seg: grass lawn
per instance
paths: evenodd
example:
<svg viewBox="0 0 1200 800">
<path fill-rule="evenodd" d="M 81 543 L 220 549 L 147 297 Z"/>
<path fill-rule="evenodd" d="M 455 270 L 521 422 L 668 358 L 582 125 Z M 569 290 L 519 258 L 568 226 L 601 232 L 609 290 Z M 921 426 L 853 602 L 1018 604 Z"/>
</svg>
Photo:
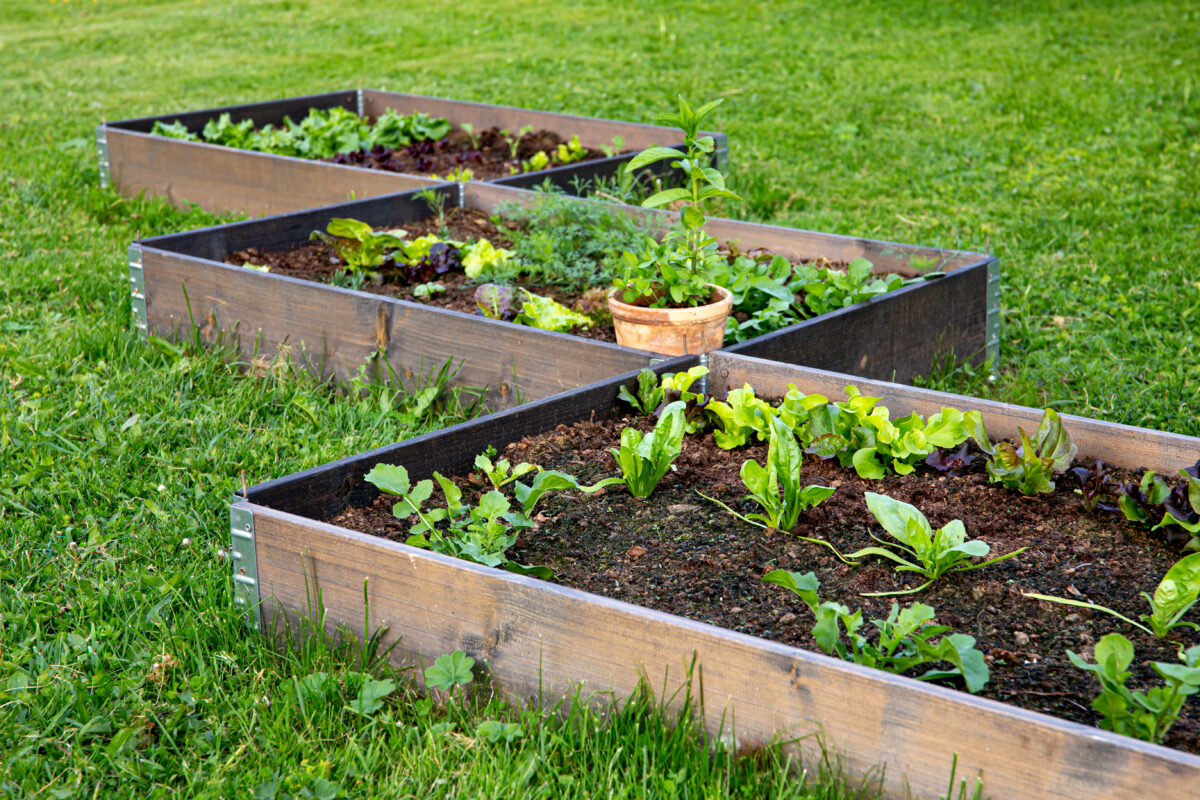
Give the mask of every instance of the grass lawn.
<svg viewBox="0 0 1200 800">
<path fill-rule="evenodd" d="M 869 797 L 872 789 L 822 774 L 808 783 L 775 757 L 712 758 L 691 727 L 664 728 L 649 703 L 639 703 L 607 722 L 592 714 L 548 718 L 500 707 L 482 691 L 469 704 L 423 701 L 398 688 L 374 714 L 351 707 L 360 693 L 384 691 L 357 672 L 350 655 L 317 645 L 280 654 L 247 637 L 233 610 L 223 549 L 228 546 L 225 502 L 233 490 L 450 423 L 453 403 L 420 413 L 389 391 L 351 397 L 283 369 L 231 367 L 220 354 L 136 341 L 130 326 L 124 255 L 129 240 L 211 223 L 207 215 L 119 197 L 98 187 L 92 130 L 103 115 L 113 119 L 365 86 L 646 122 L 680 91 L 694 101 L 726 97 L 718 118 L 732 141 L 731 186 L 748 199 L 731 213 L 753 220 L 910 243 L 992 251 L 1004 261 L 1001 364 L 997 371 L 961 369 L 927 379 L 940 387 L 1193 435 L 1200 435 L 1200 50 L 1200 5 L 1193 3 L 778 3 L 600 3 L 535 6 L 508 0 L 448 7 L 432 3 L 164 0 L 6 0 L 0 24 L 0 354 L 0 796 L 335 796 L 732 796 Z M 509 743 L 480 721 L 516 720 L 523 730 Z"/>
</svg>

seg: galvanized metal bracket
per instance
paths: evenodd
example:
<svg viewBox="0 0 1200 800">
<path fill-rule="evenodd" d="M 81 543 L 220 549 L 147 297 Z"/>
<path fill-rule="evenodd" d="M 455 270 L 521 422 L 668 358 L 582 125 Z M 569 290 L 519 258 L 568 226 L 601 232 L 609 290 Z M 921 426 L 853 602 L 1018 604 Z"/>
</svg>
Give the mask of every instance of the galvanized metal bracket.
<svg viewBox="0 0 1200 800">
<path fill-rule="evenodd" d="M 714 163 L 714 168 L 721 170 L 727 170 L 730 156 L 729 143 L 729 137 L 722 133 L 715 136 Z"/>
<path fill-rule="evenodd" d="M 698 379 L 697 384 L 700 394 L 707 395 L 708 391 L 708 378 L 707 373 Z M 699 366 L 703 366 L 707 369 L 709 362 L 709 354 L 706 352 L 699 355 Z"/>
<path fill-rule="evenodd" d="M 134 319 L 134 324 L 138 332 L 139 337 L 144 341 L 148 340 L 148 317 L 142 251 L 140 245 L 134 244 L 129 246 L 128 255 L 128 261 L 131 309 Z"/>
<path fill-rule="evenodd" d="M 356 90 L 356 112 L 361 118 L 364 114 L 364 94 L 363 89 L 360 88 Z"/>
<path fill-rule="evenodd" d="M 458 205 L 461 209 L 466 207 L 466 199 L 465 195 L 466 189 L 466 184 L 463 180 L 457 183 L 458 197 Z"/>
<path fill-rule="evenodd" d="M 231 546 L 230 557 L 234 583 L 234 603 L 243 613 L 247 627 L 256 631 L 261 630 L 261 596 L 258 580 L 253 511 L 240 504 L 244 500 L 235 494 L 230 507 Z"/>
<path fill-rule="evenodd" d="M 999 334 L 1001 313 L 1000 302 L 1000 293 L 1001 271 L 1000 262 L 996 260 L 988 263 L 987 296 L 987 305 L 985 331 L 986 340 L 985 354 L 992 362 L 993 369 L 997 368 L 999 361 L 999 349 L 1000 341 Z"/>
<path fill-rule="evenodd" d="M 108 188 L 111 183 L 111 166 L 107 138 L 107 128 L 104 123 L 96 127 L 96 142 L 98 158 L 99 176 L 100 184 L 101 188 Z"/>
</svg>

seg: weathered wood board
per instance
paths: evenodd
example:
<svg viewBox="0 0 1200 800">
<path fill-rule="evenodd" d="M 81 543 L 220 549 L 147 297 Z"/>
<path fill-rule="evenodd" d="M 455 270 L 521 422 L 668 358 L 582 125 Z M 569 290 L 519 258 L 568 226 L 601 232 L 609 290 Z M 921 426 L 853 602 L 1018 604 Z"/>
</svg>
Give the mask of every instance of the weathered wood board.
<svg viewBox="0 0 1200 800">
<path fill-rule="evenodd" d="M 483 661 L 496 686 L 521 698 L 564 696 L 576 687 L 628 697 L 641 675 L 682 683 L 693 657 L 702 674 L 704 721 L 711 732 L 734 732 L 739 742 L 750 744 L 816 732 L 858 775 L 884 765 L 889 796 L 938 798 L 944 792 L 952 758 L 957 756 L 959 777 L 982 775 L 985 795 L 996 800 L 1129 798 L 1152 788 L 1158 798 L 1194 798 L 1200 790 L 1200 758 L 937 686 L 860 667 L 813 653 L 529 578 L 485 568 L 322 523 L 350 502 L 369 500 L 375 491 L 361 477 L 378 462 L 405 464 L 414 479 L 462 470 L 484 445 L 498 446 L 565 422 L 622 413 L 615 399 L 619 385 L 633 385 L 633 372 L 616 379 L 253 487 L 230 508 L 235 522 L 251 529 L 250 547 L 240 553 L 264 599 L 253 618 L 273 630 L 284 619 L 310 615 L 310 600 L 319 590 L 329 630 L 340 624 L 362 635 L 364 581 L 374 626 L 386 627 L 385 645 L 401 640 L 393 654 L 399 665 L 429 663 L 440 654 L 460 649 Z M 897 414 L 911 408 L 928 414 L 944 405 L 980 409 L 990 430 L 1002 434 L 1041 415 L 1038 411 L 720 353 L 710 356 L 710 389 L 717 392 L 749 382 L 763 396 L 785 392 L 788 383 L 835 398 L 849 381 L 878 396 Z M 1111 453 L 1113 463 L 1141 463 L 1167 470 L 1192 463 L 1200 453 L 1200 439 L 1067 418 L 1083 457 Z M 695 361 L 683 359 L 656 367 L 660 372 L 681 370 Z"/>
<path fill-rule="evenodd" d="M 368 89 L 336 92 L 103 123 L 96 130 L 102 184 L 110 182 L 121 194 L 160 196 L 181 207 L 194 203 L 209 211 L 257 216 L 293 211 L 428 186 L 439 181 L 426 177 L 254 152 L 152 135 L 153 123 L 179 121 L 191 130 L 200 130 L 207 121 L 227 112 L 235 123 L 250 118 L 256 126 L 281 124 L 285 115 L 299 121 L 311 108 L 326 109 L 340 106 L 374 118 L 391 108 L 406 114 L 418 111 L 446 118 L 456 125 L 467 121 L 480 129 L 495 126 L 516 130 L 529 123 L 567 137 L 578 134 L 583 145 L 598 148 L 620 136 L 626 149 L 639 149 L 650 144 L 675 144 L 680 134 L 672 128 Z M 548 180 L 566 191 L 572 191 L 577 182 L 612 176 L 632 157 L 632 153 L 496 179 L 501 184 L 530 188 Z M 727 160 L 728 138 L 715 132 L 720 157 Z"/>
</svg>

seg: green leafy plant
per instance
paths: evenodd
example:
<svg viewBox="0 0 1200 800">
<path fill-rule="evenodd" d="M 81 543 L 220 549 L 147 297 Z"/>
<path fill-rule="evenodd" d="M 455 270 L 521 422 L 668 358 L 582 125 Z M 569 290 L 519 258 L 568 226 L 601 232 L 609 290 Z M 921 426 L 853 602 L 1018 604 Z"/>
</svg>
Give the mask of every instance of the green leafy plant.
<svg viewBox="0 0 1200 800">
<path fill-rule="evenodd" d="M 594 321 L 589 317 L 557 302 L 552 298 L 536 294 L 524 289 L 519 289 L 523 296 L 522 308 L 513 321 L 518 323 L 545 330 L 567 332 L 576 328 L 590 328 Z"/>
<path fill-rule="evenodd" d="M 742 481 L 750 492 L 747 496 L 761 507 L 764 512 L 744 515 L 738 513 L 725 504 L 710 498 L 739 518 L 772 532 L 777 530 L 788 531 L 795 527 L 802 512 L 822 502 L 834 493 L 835 489 L 821 486 L 804 486 L 801 478 L 802 454 L 793 434 L 779 418 L 771 417 L 769 443 L 765 467 L 752 459 L 744 462 L 740 472 Z"/>
<path fill-rule="evenodd" d="M 609 144 L 600 145 L 600 149 L 606 157 L 612 157 L 621 152 L 624 146 L 624 140 L 622 136 L 616 135 Z"/>
<path fill-rule="evenodd" d="M 815 316 L 863 302 L 913 283 L 925 280 L 929 275 L 907 280 L 901 275 L 892 273 L 882 276 L 875 275 L 872 263 L 865 258 L 859 257 L 850 262 L 844 271 L 831 268 L 821 268 L 810 265 L 796 265 L 795 270 L 796 276 L 792 285 L 798 291 L 803 293 L 803 304 L 807 311 L 804 316 Z"/>
<path fill-rule="evenodd" d="M 417 141 L 438 140 L 449 134 L 452 129 L 451 125 L 445 118 L 432 118 L 423 112 L 415 112 L 410 115 L 403 115 L 393 109 L 388 109 L 378 117 L 369 134 L 365 143 L 367 147 L 382 147 L 393 150 L 406 147 Z"/>
<path fill-rule="evenodd" d="M 431 187 L 427 187 L 418 191 L 418 195 L 426 204 L 430 211 L 434 213 L 437 219 L 439 229 L 445 228 L 446 222 L 446 216 L 445 207 L 447 199 L 447 195 Z"/>
<path fill-rule="evenodd" d="M 1151 614 L 1138 617 L 1148 624 L 1143 625 L 1107 607 L 1085 601 L 1070 599 L 1035 593 L 1022 593 L 1024 597 L 1072 606 L 1092 609 L 1109 614 L 1147 633 L 1160 638 L 1167 638 L 1171 631 L 1179 627 L 1188 627 L 1194 630 L 1200 630 L 1200 625 L 1181 619 L 1197 602 L 1200 597 L 1200 552 L 1183 558 L 1171 567 L 1161 580 L 1153 595 L 1144 592 L 1140 593 L 1150 605 Z"/>
<path fill-rule="evenodd" d="M 405 543 L 488 566 L 497 567 L 521 574 L 530 574 L 545 578 L 553 576 L 549 568 L 524 566 L 507 559 L 506 551 L 516 543 L 516 531 L 530 528 L 533 524 L 527 515 L 511 511 L 509 500 L 500 492 L 493 490 L 484 494 L 475 506 L 462 503 L 462 491 L 452 482 L 435 471 L 434 476 L 444 495 L 446 508 L 422 509 L 433 493 L 433 481 L 427 479 L 411 485 L 404 466 L 377 464 L 364 478 L 382 491 L 400 497 L 392 512 L 401 521 L 415 515 L 419 521 L 410 528 L 410 534 Z M 437 526 L 442 522 L 447 523 L 443 529 Z"/>
<path fill-rule="evenodd" d="M 740 389 L 731 390 L 724 401 L 711 400 L 706 407 L 706 411 L 716 419 L 719 428 L 713 431 L 714 442 L 722 449 L 732 449 L 743 446 L 753 438 L 759 441 L 767 440 L 769 433 L 769 422 L 775 412 L 770 404 L 755 396 L 754 390 L 748 383 Z"/>
<path fill-rule="evenodd" d="M 932 666 L 916 678 L 920 680 L 940 680 L 960 676 L 971 693 L 979 692 L 991 678 L 981 652 L 974 648 L 976 640 L 967 634 L 949 633 L 950 627 L 934 625 L 935 612 L 932 607 L 916 602 L 902 610 L 893 602 L 887 619 L 870 620 L 879 632 L 878 642 L 872 642 L 862 631 L 863 623 L 861 610 L 850 611 L 845 605 L 831 601 L 821 602 L 818 595 L 819 583 L 813 572 L 802 574 L 775 569 L 763 577 L 762 582 L 781 586 L 793 592 L 810 608 L 815 618 L 813 635 L 819 647 L 826 653 L 859 664 L 895 673 L 903 673 L 923 665 L 951 664 L 951 670 Z"/>
<path fill-rule="evenodd" d="M 1153 531 L 1163 530 L 1169 544 L 1200 551 L 1200 512 L 1200 460 L 1194 466 L 1179 471 L 1179 479 L 1172 486 L 1152 471 L 1147 471 L 1139 481 L 1131 481 L 1120 488 L 1118 495 L 1119 507 L 1127 519 L 1148 526 Z"/>
<path fill-rule="evenodd" d="M 455 652 L 438 656 L 434 664 L 424 670 L 425 685 L 430 688 L 448 691 L 454 688 L 469 685 L 473 680 L 473 674 L 472 670 L 476 661 L 462 651 Z"/>
<path fill-rule="evenodd" d="M 514 252 L 504 248 L 498 248 L 486 239 L 479 239 L 462 248 L 462 264 L 464 271 L 468 277 L 475 278 L 501 271 L 513 256 Z"/>
<path fill-rule="evenodd" d="M 1057 413 L 1052 409 L 1046 409 L 1032 440 L 1019 427 L 1020 447 L 1002 441 L 992 446 L 988 438 L 981 418 L 975 421 L 976 427 L 973 436 L 979 448 L 990 456 L 986 466 L 991 482 L 998 482 L 1025 495 L 1054 492 L 1053 474 L 1064 472 L 1070 465 L 1078 449 L 1067 433 Z"/>
<path fill-rule="evenodd" d="M 480 148 L 480 135 L 475 132 L 474 124 L 464 122 L 459 125 L 460 129 L 466 133 L 471 144 L 472 149 L 477 150 Z M 502 133 L 507 133 L 507 131 L 502 131 Z"/>
<path fill-rule="evenodd" d="M 639 373 L 637 380 L 637 390 L 636 395 L 630 392 L 626 386 L 621 386 L 617 398 L 630 404 L 636 411 L 645 416 L 652 414 L 662 403 L 664 396 L 662 381 L 657 373 L 648 368 L 643 368 Z"/>
<path fill-rule="evenodd" d="M 442 283 L 436 282 L 427 282 L 413 286 L 412 291 L 413 297 L 419 300 L 426 299 L 435 295 L 445 293 L 446 289 Z"/>
<path fill-rule="evenodd" d="M 398 229 L 376 233 L 368 224 L 358 220 L 345 218 L 332 218 L 325 231 L 312 231 L 310 240 L 320 240 L 334 247 L 345 270 L 351 272 L 363 271 L 369 274 L 382 265 L 389 253 L 405 248 L 404 231 Z"/>
<path fill-rule="evenodd" d="M 953 520 L 935 532 L 925 516 L 916 507 L 881 494 L 865 492 L 867 507 L 884 528 L 897 541 L 888 542 L 872 534 L 872 538 L 886 546 L 864 548 L 847 556 L 852 559 L 875 554 L 895 562 L 897 571 L 913 571 L 929 579 L 925 583 L 915 588 L 892 592 L 868 593 L 863 596 L 882 596 L 910 594 L 922 591 L 944 574 L 979 569 L 1013 557 L 1027 549 L 1023 547 L 1005 555 L 975 564 L 970 562 L 970 558 L 982 558 L 989 554 L 991 546 L 980 540 L 967 540 L 965 527 L 960 520 Z M 907 558 L 888 548 L 898 548 Z"/>
<path fill-rule="evenodd" d="M 1110 633 L 1102 638 L 1094 647 L 1095 663 L 1088 663 L 1070 649 L 1067 654 L 1073 665 L 1096 675 L 1101 685 L 1101 692 L 1092 703 L 1092 708 L 1102 715 L 1101 728 L 1154 743 L 1161 743 L 1169 729 L 1177 719 L 1187 698 L 1200 691 L 1200 646 L 1195 646 L 1179 653 L 1182 664 L 1154 662 L 1152 667 L 1164 680 L 1164 684 L 1143 693 L 1131 691 L 1125 684 L 1132 673 L 1128 669 L 1134 659 L 1134 648 L 1130 641 L 1119 633 Z"/>
<path fill-rule="evenodd" d="M 639 498 L 647 498 L 667 472 L 673 468 L 673 462 L 681 453 L 686 424 L 684 417 L 684 402 L 677 401 L 664 408 L 653 431 L 645 435 L 634 428 L 627 428 L 622 431 L 619 448 L 609 448 L 623 474 L 621 479 L 632 495 Z"/>
<path fill-rule="evenodd" d="M 659 244 L 650 240 L 642 259 L 627 253 L 624 275 L 613 282 L 626 303 L 640 302 L 651 307 L 664 307 L 669 303 L 680 305 L 697 305 L 708 301 L 711 291 L 706 284 L 710 264 L 717 258 L 717 241 L 705 232 L 705 207 L 718 198 L 741 200 L 739 196 L 726 188 L 724 175 L 710 165 L 715 147 L 714 138 L 700 135 L 700 123 L 723 101 L 718 99 L 693 110 L 680 95 L 678 113 L 659 115 L 659 123 L 678 127 L 683 131 L 685 151 L 659 146 L 648 148 L 633 158 L 626 167 L 627 173 L 663 160 L 671 160 L 671 166 L 683 170 L 686 186 L 662 190 L 643 201 L 643 207 L 657 208 L 681 201 L 680 218 L 681 228 L 670 231 Z"/>
<path fill-rule="evenodd" d="M 709 374 L 706 366 L 695 366 L 684 372 L 664 374 L 660 379 L 652 370 L 644 369 L 639 373 L 637 396 L 632 395 L 626 387 L 621 387 L 618 398 L 628 403 L 644 415 L 657 415 L 659 410 L 676 401 L 682 401 L 685 405 L 686 433 L 693 434 L 702 431 L 707 425 L 705 414 L 709 398 L 704 394 L 691 391 L 691 386 Z"/>
<path fill-rule="evenodd" d="M 479 454 L 474 461 L 475 468 L 483 473 L 493 486 L 497 490 L 531 472 L 540 471 L 540 467 L 531 463 L 522 462 L 513 467 L 507 458 L 493 462 L 487 454 Z"/>
<path fill-rule="evenodd" d="M 526 125 L 519 128 L 515 135 L 511 134 L 508 129 L 501 129 L 500 134 L 508 145 L 510 152 L 510 158 L 516 161 L 521 141 L 525 136 L 534 131 L 534 126 L 530 125 Z M 477 141 L 473 140 L 473 146 L 478 149 Z M 578 142 L 577 136 L 574 141 Z"/>
</svg>

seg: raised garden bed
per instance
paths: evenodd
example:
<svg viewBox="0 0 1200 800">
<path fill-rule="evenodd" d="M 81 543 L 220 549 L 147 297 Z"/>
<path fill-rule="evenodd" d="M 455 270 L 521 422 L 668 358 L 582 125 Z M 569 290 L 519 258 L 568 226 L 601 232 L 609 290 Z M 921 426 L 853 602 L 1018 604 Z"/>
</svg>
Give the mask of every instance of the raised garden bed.
<svg viewBox="0 0 1200 800">
<path fill-rule="evenodd" d="M 1088 798 L 1133 796 L 1149 787 L 1168 797 L 1190 797 L 1200 790 L 1200 757 L 1028 710 L 1055 707 L 1055 698 L 1019 698 L 1024 708 L 850 664 L 793 646 L 790 631 L 812 625 L 775 616 L 754 636 L 613 599 L 635 596 L 652 603 L 695 603 L 678 574 L 730 572 L 739 542 L 761 537 L 759 552 L 751 554 L 753 591 L 786 613 L 809 614 L 780 588 L 754 583 L 767 568 L 825 571 L 821 586 L 835 586 L 836 572 L 819 547 L 745 526 L 737 537 L 720 538 L 721 524 L 690 526 L 663 519 L 634 550 L 600 539 L 518 545 L 514 553 L 538 556 L 607 597 L 479 566 L 333 524 L 372 507 L 379 495 L 362 477 L 378 464 L 401 464 L 415 481 L 433 474 L 466 475 L 480 451 L 490 444 L 501 451 L 529 436 L 551 435 L 507 454 L 515 461 L 525 452 L 573 451 L 561 465 L 583 464 L 612 432 L 607 423 L 630 410 L 617 396 L 618 385 L 634 388 L 630 375 L 255 487 L 232 505 L 240 596 L 257 624 L 306 614 L 319 591 L 327 626 L 344 625 L 362 634 L 364 580 L 374 625 L 387 626 L 386 643 L 401 637 L 397 663 L 413 664 L 459 648 L 484 661 L 495 684 L 523 698 L 560 695 L 581 681 L 595 690 L 629 694 L 640 675 L 680 682 L 693 656 L 702 672 L 705 724 L 750 744 L 822 730 L 825 743 L 859 772 L 886 764 L 886 784 L 896 797 L 909 788 L 920 796 L 940 796 L 953 754 L 961 776 L 982 773 L 985 795 L 995 798 Z M 1041 411 L 719 353 L 710 355 L 708 391 L 717 397 L 748 382 L 763 397 L 783 397 L 789 385 L 839 401 L 848 383 L 881 400 L 896 419 L 912 411 L 931 416 L 944 406 L 981 412 L 993 440 L 1037 427 Z M 1094 553 L 1063 551 L 1061 539 L 1077 514 L 1060 499 L 1027 501 L 965 475 L 963 493 L 995 492 L 997 508 L 1010 510 L 1016 526 L 1033 511 L 1047 512 L 1045 541 L 1029 538 L 1034 552 L 972 573 L 983 604 L 1028 603 L 1027 617 L 1067 617 L 1074 609 L 1042 608 L 1010 589 L 1060 588 L 1029 584 L 1028 566 L 1074 559 L 1076 582 L 1088 591 L 1129 574 L 1138 583 L 1125 593 L 1152 589 L 1126 552 L 1089 573 L 1112 538 L 1085 527 L 1069 536 L 1096 536 Z M 1169 476 L 1200 458 L 1198 439 L 1066 416 L 1063 423 L 1079 448 L 1076 461 L 1098 458 L 1125 469 L 1150 468 Z M 998 609 L 969 620 L 950 594 L 939 594 L 954 618 L 942 621 L 977 637 L 989 651 L 996 686 L 1019 695 L 1004 676 L 1005 660 L 1021 659 L 1028 674 L 1039 675 L 1038 661 L 1060 659 L 1063 647 L 1084 650 L 1079 619 L 1064 624 L 1056 640 L 998 646 L 1011 630 L 992 630 Z M 755 610 L 731 579 L 706 613 L 670 606 L 701 620 L 715 619 L 738 628 Z M 627 518 L 652 513 L 630 504 L 622 488 L 572 505 L 594 518 L 570 525 L 587 529 L 609 502 Z M 903 493 L 916 504 L 935 499 L 938 479 L 878 481 L 879 491 Z M 678 476 L 663 488 L 672 504 L 703 506 L 706 500 L 674 498 L 670 484 L 706 468 L 704 450 L 685 449 Z M 553 527 L 563 508 L 549 505 L 530 541 L 543 531 L 565 541 L 571 534 Z M 712 535 L 709 552 L 676 557 L 685 539 Z M 611 560 L 606 571 L 570 566 L 584 557 L 573 546 Z M 596 438 L 585 447 L 556 425 L 583 423 Z M 858 567 L 875 590 L 892 588 L 892 574 Z M 620 590 L 624 581 L 660 586 L 663 599 Z M 1094 617 L 1090 629 L 1130 631 L 1105 617 Z M 1185 739 L 1194 735 L 1195 708 L 1179 723 Z M 996 555 L 1015 547 L 992 526 Z M 950 506 L 930 513 L 935 528 L 952 516 Z M 681 359 L 655 368 L 673 373 L 695 362 Z M 813 475 L 838 479 L 812 455 Z M 611 525 L 614 542 L 629 525 L 622 520 Z M 841 482 L 847 493 L 857 485 L 852 470 Z M 968 586 L 960 574 L 940 585 Z M 857 608 L 867 598 L 837 597 Z M 1160 542 L 1146 540 L 1140 546 L 1152 553 Z"/>
<path fill-rule="evenodd" d="M 214 212 L 236 211 L 254 216 L 292 211 L 427 186 L 436 172 L 444 178 L 454 159 L 439 150 L 416 159 L 372 154 L 338 159 L 361 161 L 359 165 L 268 154 L 151 134 L 156 124 L 178 124 L 195 134 L 225 113 L 233 124 L 250 119 L 256 127 L 283 125 L 285 116 L 298 123 L 312 109 L 344 108 L 374 121 L 391 109 L 404 116 L 417 112 L 450 121 L 457 140 L 465 136 L 460 126 L 465 122 L 480 136 L 495 128 L 515 132 L 532 125 L 527 149 L 553 141 L 569 142 L 574 135 L 589 154 L 587 160 L 506 176 L 506 169 L 485 164 L 502 142 L 480 142 L 481 146 L 463 145 L 486 156 L 477 164 L 468 159 L 457 167 L 475 167 L 499 184 L 528 188 L 548 180 L 570 192 L 578 182 L 613 176 L 632 156 L 632 152 L 607 156 L 601 152 L 619 138 L 620 149 L 633 152 L 653 144 L 673 145 L 679 134 L 671 128 L 368 89 L 360 89 L 104 123 L 97 130 L 101 183 L 113 185 L 126 196 L 143 192 L 181 204 L 194 203 Z M 727 136 L 716 132 L 718 163 L 727 159 Z"/>
<path fill-rule="evenodd" d="M 647 360 L 648 355 L 615 346 L 595 351 L 605 357 L 559 361 L 560 350 L 541 349 L 541 341 L 570 342 L 581 338 L 483 319 L 466 311 L 460 295 L 454 311 L 405 300 L 412 287 L 385 282 L 379 289 L 399 298 L 345 289 L 232 265 L 270 253 L 310 247 L 310 233 L 326 229 L 332 218 L 353 218 L 377 228 L 411 227 L 415 233 L 434 216 L 426 199 L 412 192 L 141 241 L 130 249 L 134 312 L 146 329 L 159 335 L 188 332 L 194 322 L 208 339 L 237 328 L 245 350 L 271 356 L 286 341 L 295 353 L 303 342 L 308 360 L 341 377 L 352 373 L 372 353 L 382 349 L 397 370 L 414 370 L 422 358 L 425 366 L 453 355 L 481 368 L 461 374 L 464 381 L 508 386 L 528 400 L 573 386 L 630 369 Z M 944 276 L 912 284 L 858 305 L 829 312 L 770 334 L 764 347 L 821 368 L 904 382 L 928 371 L 942 353 L 981 357 L 997 309 L 988 305 L 988 282 L 994 259 L 976 254 L 920 248 L 713 218 L 707 225 L 714 236 L 745 249 L 761 248 L 796 261 L 827 260 L 842 264 L 864 256 L 878 273 L 919 274 L 912 264 L 945 272 Z M 442 186 L 445 206 L 490 215 L 502 204 L 528 204 L 538 197 L 537 193 L 475 183 Z M 455 340 L 463 328 L 503 332 L 504 342 L 521 342 L 526 349 L 501 358 L 498 341 L 477 347 Z M 660 229 L 672 223 L 673 214 L 605 204 Z M 514 388 L 510 369 L 517 362 L 521 373 Z M 301 268 L 297 275 L 321 278 Z M 586 335 L 604 338 L 601 330 Z"/>
</svg>

